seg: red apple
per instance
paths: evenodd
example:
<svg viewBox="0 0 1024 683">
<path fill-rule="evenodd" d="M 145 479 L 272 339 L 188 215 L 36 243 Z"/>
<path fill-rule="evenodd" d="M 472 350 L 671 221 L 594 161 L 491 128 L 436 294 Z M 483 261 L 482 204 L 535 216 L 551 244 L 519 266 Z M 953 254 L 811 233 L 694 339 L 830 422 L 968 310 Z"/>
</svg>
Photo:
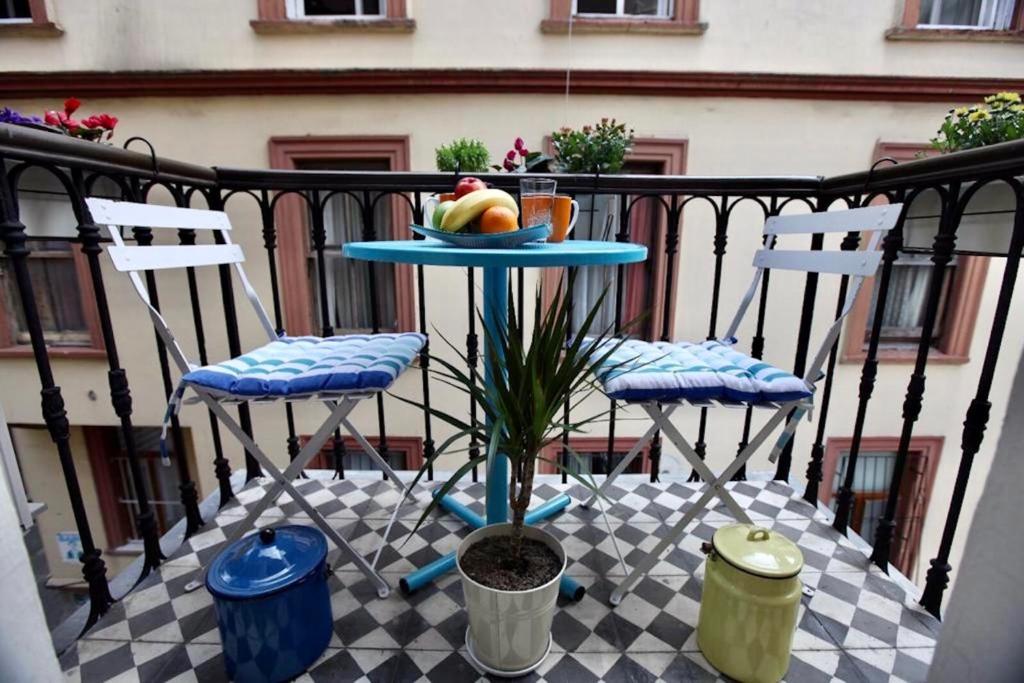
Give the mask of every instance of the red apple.
<svg viewBox="0 0 1024 683">
<path fill-rule="evenodd" d="M 482 190 L 487 188 L 486 184 L 480 179 L 473 177 L 465 177 L 458 182 L 454 190 L 455 197 L 458 199 L 465 195 L 478 190 Z"/>
</svg>

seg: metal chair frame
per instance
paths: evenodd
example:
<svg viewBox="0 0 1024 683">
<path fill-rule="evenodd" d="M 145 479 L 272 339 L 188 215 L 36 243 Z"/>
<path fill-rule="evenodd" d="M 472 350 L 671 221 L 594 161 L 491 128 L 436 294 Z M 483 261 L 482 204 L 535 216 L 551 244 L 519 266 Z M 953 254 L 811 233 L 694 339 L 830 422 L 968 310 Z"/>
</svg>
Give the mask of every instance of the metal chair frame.
<svg viewBox="0 0 1024 683">
<path fill-rule="evenodd" d="M 792 436 L 801 418 L 812 409 L 816 384 L 823 376 L 822 368 L 839 336 L 843 321 L 852 308 L 865 278 L 875 274 L 882 255 L 878 248 L 882 236 L 895 226 L 902 212 L 902 203 L 829 212 L 769 217 L 764 226 L 765 245 L 754 255 L 755 274 L 722 341 L 730 344 L 735 342 L 735 335 L 759 287 L 766 268 L 842 275 L 849 281 L 842 309 L 830 327 L 803 377 L 804 382 L 813 395 L 794 401 L 751 403 L 725 400 L 681 401 L 669 403 L 650 401 L 626 402 L 641 407 L 652 421 L 652 425 L 627 453 L 583 507 L 589 507 L 604 493 L 660 430 L 707 485 L 700 496 L 660 542 L 638 562 L 611 594 L 610 602 L 617 606 L 632 586 L 652 569 L 666 550 L 679 541 L 688 526 L 717 496 L 738 521 L 751 524 L 751 519 L 726 488 L 726 484 L 761 447 L 774 431 L 785 421 L 785 425 L 768 458 L 773 464 Z M 674 412 L 685 403 L 702 408 L 763 408 L 775 411 L 761 428 L 725 469 L 717 477 L 670 420 Z M 865 250 L 840 251 L 774 250 L 778 236 L 788 234 L 820 234 L 870 231 L 871 235 Z"/>
<path fill-rule="evenodd" d="M 373 397 L 378 391 L 329 392 L 285 398 L 289 401 L 319 400 L 330 414 L 283 472 L 225 408 L 227 404 L 276 402 L 278 398 L 249 399 L 243 396 L 225 395 L 192 385 L 187 385 L 272 478 L 273 482 L 226 541 L 232 543 L 253 528 L 260 515 L 285 491 L 337 547 L 373 584 L 382 599 L 389 594 L 390 588 L 376 566 L 399 508 L 411 493 L 389 464 L 347 418 L 359 401 Z M 231 222 L 225 212 L 87 198 L 86 203 L 94 221 L 107 226 L 113 244 L 107 251 L 116 270 L 127 273 L 137 294 L 146 305 L 157 333 L 182 375 L 199 367 L 189 361 L 164 318 L 151 302 L 148 291 L 139 273 L 152 270 L 231 264 L 269 341 L 280 339 L 267 313 L 243 269 L 244 255 L 241 247 L 231 242 Z M 344 539 L 303 496 L 292 483 L 320 450 L 334 431 L 342 427 L 350 433 L 401 494 L 373 560 L 369 562 Z M 165 228 L 215 231 L 221 242 L 216 244 L 134 246 L 125 244 L 120 230 L 125 227 Z"/>
</svg>

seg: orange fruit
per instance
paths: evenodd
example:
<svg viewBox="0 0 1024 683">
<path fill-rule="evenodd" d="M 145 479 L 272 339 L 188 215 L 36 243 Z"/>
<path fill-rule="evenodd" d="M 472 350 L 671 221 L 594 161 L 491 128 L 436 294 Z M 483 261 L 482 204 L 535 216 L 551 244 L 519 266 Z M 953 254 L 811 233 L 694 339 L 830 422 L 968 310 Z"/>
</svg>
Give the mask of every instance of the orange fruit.
<svg viewBox="0 0 1024 683">
<path fill-rule="evenodd" d="M 512 231 L 517 229 L 517 218 L 514 212 L 508 208 L 503 206 L 492 206 L 484 211 L 478 219 L 480 232 L 486 234 Z"/>
</svg>

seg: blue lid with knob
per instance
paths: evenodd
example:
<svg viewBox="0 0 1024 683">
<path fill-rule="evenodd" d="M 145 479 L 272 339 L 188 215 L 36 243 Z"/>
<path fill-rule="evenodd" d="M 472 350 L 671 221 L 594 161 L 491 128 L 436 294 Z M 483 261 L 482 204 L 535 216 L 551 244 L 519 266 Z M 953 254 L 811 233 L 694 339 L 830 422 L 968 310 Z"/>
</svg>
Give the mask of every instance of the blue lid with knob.
<svg viewBox="0 0 1024 683">
<path fill-rule="evenodd" d="M 314 528 L 296 525 L 288 525 L 274 528 L 268 527 L 235 542 L 216 556 L 207 574 L 206 587 L 216 597 L 228 599 L 248 599 L 266 596 L 297 584 L 323 568 L 327 554 L 327 543 L 322 533 Z"/>
</svg>

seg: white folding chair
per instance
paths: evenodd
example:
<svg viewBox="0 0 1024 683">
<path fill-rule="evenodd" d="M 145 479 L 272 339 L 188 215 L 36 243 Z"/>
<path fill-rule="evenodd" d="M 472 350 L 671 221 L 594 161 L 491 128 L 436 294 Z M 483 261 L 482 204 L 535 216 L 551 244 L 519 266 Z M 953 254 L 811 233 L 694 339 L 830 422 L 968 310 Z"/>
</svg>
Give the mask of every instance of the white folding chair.
<svg viewBox="0 0 1024 683">
<path fill-rule="evenodd" d="M 606 395 L 641 407 L 653 423 L 583 507 L 593 505 L 660 429 L 707 484 L 701 495 L 651 552 L 644 556 L 611 595 L 610 600 L 616 606 L 635 582 L 650 571 L 668 547 L 678 542 L 687 527 L 717 496 L 739 522 L 752 523 L 747 514 L 724 486 L 782 423 L 786 423 L 768 458 L 774 463 L 804 414 L 811 410 L 816 383 L 823 377 L 822 367 L 838 337 L 843 319 L 850 312 L 864 279 L 874 274 L 882 256 L 877 248 L 883 234 L 895 226 L 902 209 L 901 203 L 830 212 L 769 217 L 764 226 L 765 246 L 754 255 L 756 272 L 723 339 L 694 344 L 628 340 L 608 359 L 601 377 Z M 849 278 L 843 308 L 831 326 L 802 379 L 733 349 L 735 334 L 759 286 L 765 269 L 839 274 Z M 672 414 L 685 403 L 702 408 L 764 408 L 775 411 L 726 469 L 716 477 L 671 421 Z M 855 230 L 872 233 L 865 250 L 852 251 L 776 250 L 774 246 L 779 235 L 800 234 L 847 233 Z"/>
<path fill-rule="evenodd" d="M 136 291 L 148 309 L 155 328 L 181 372 L 183 378 L 171 401 L 169 412 L 179 405 L 185 388 L 192 390 L 274 480 L 227 541 L 240 538 L 284 491 L 373 583 L 380 597 L 387 597 L 390 587 L 375 568 L 390 531 L 386 531 L 372 563 L 368 563 L 291 484 L 337 428 L 344 426 L 400 492 L 398 507 L 411 492 L 374 447 L 356 429 L 347 418 L 357 403 L 387 389 L 420 351 L 426 338 L 416 333 L 398 334 L 352 335 L 333 337 L 279 337 L 241 265 L 245 258 L 240 247 L 230 241 L 230 220 L 224 212 L 170 207 L 91 198 L 86 201 L 95 223 L 108 226 L 113 245 L 106 249 L 117 271 L 127 272 Z M 188 360 L 161 314 L 152 305 L 139 271 L 219 265 L 231 264 L 270 342 L 242 356 L 200 368 Z M 227 411 L 224 404 L 282 401 L 321 401 L 330 414 L 283 473 Z M 217 231 L 222 239 L 220 244 L 161 246 L 126 246 L 120 231 L 125 226 Z"/>
</svg>

